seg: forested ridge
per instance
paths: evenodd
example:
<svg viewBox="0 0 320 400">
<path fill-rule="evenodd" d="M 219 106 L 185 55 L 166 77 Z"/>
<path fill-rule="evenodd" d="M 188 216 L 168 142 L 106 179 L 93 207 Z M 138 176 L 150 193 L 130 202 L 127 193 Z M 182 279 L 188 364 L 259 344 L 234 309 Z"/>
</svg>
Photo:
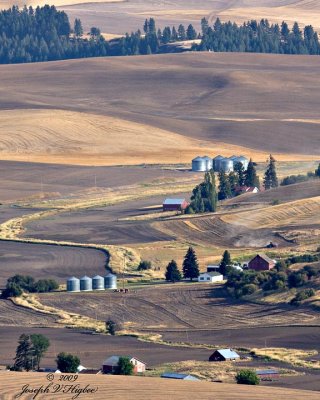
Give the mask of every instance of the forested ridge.
<svg viewBox="0 0 320 400">
<path fill-rule="evenodd" d="M 8 10 L 5 10 L 0 13 L 0 63 L 4 64 L 9 63 L 15 63 L 32 62 L 76 58 L 99 56 L 105 56 L 108 52 L 108 44 L 99 33 L 92 32 L 89 40 L 81 38 L 83 34 L 81 24 L 76 20 L 74 32 L 71 36 L 71 28 L 67 14 L 65 12 L 57 11 L 55 7 L 46 5 L 35 9 L 31 7 L 20 10 L 15 6 Z"/>
<path fill-rule="evenodd" d="M 286 54 L 303 54 L 320 55 L 320 48 L 318 35 L 310 24 L 302 30 L 296 22 L 291 29 L 284 21 L 281 25 L 271 24 L 265 18 L 259 22 L 252 21 L 239 25 L 230 22 L 222 23 L 218 18 L 211 27 L 205 17 L 201 21 L 201 32 L 197 32 L 191 23 L 186 27 L 181 24 L 176 28 L 167 26 L 162 29 L 157 29 L 155 21 L 152 17 L 144 23 L 143 30 L 125 34 L 122 38 L 106 41 L 97 27 L 92 27 L 88 35 L 84 35 L 81 21 L 76 19 L 72 28 L 66 13 L 58 10 L 53 6 L 47 5 L 43 7 L 20 9 L 16 6 L 0 12 L 0 60 L 1 64 L 45 61 L 65 59 L 106 56 L 137 55 L 152 54 L 182 51 L 176 44 L 181 41 L 198 39 L 197 43 L 192 44 L 191 51 L 237 52 L 273 53 Z"/>
</svg>

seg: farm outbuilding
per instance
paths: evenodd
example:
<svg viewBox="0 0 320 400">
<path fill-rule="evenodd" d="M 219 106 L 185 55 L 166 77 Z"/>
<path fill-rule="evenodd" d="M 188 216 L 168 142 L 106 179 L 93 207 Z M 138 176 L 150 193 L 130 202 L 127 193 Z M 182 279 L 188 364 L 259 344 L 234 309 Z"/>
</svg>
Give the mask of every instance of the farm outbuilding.
<svg viewBox="0 0 320 400">
<path fill-rule="evenodd" d="M 97 275 L 92 278 L 92 289 L 95 290 L 104 290 L 104 278 L 102 276 L 98 275 Z"/>
<path fill-rule="evenodd" d="M 275 369 L 265 369 L 261 370 L 256 370 L 256 373 L 258 377 L 262 380 L 271 380 L 275 378 L 279 377 L 279 370 Z"/>
<path fill-rule="evenodd" d="M 275 261 L 271 259 L 267 256 L 264 254 L 257 254 L 253 259 L 249 261 L 248 266 L 248 268 L 257 271 L 266 271 L 270 270 L 275 267 Z"/>
<path fill-rule="evenodd" d="M 79 292 L 80 290 L 80 281 L 79 279 L 75 277 L 70 277 L 72 278 L 67 279 L 67 291 L 70 292 Z"/>
<path fill-rule="evenodd" d="M 104 277 L 104 288 L 107 289 L 117 289 L 117 276 L 115 274 L 109 273 Z"/>
<path fill-rule="evenodd" d="M 83 291 L 91 291 L 92 289 L 92 280 L 91 278 L 87 276 L 82 276 L 84 277 L 80 278 L 80 290 Z"/>
<path fill-rule="evenodd" d="M 219 155 L 213 158 L 213 167 L 216 172 L 220 171 L 220 163 L 222 159 L 223 161 L 224 157 L 220 155 Z"/>
<path fill-rule="evenodd" d="M 232 159 L 228 158 L 223 158 L 225 159 L 220 160 L 220 167 L 219 171 L 227 173 L 232 172 L 234 169 L 234 163 Z"/>
<path fill-rule="evenodd" d="M 217 272 L 219 270 L 220 266 L 219 265 L 215 265 L 212 264 L 208 265 L 207 266 L 207 272 Z"/>
<path fill-rule="evenodd" d="M 223 281 L 223 275 L 218 272 L 212 271 L 214 272 L 209 272 L 201 273 L 198 277 L 198 282 L 204 282 L 208 283 L 221 282 Z"/>
<path fill-rule="evenodd" d="M 118 363 L 121 356 L 111 356 L 104 361 L 102 365 L 102 370 L 104 374 L 111 374 L 115 372 L 117 367 L 118 367 Z M 124 356 L 129 358 L 130 362 L 134 367 L 133 371 L 135 372 L 133 373 L 138 373 L 145 372 L 146 368 L 146 363 L 131 356 Z"/>
<path fill-rule="evenodd" d="M 240 357 L 239 354 L 234 351 L 235 350 L 229 349 L 218 349 L 213 352 L 209 358 L 209 361 L 234 361 L 241 358 Z"/>
<path fill-rule="evenodd" d="M 163 373 L 161 376 L 161 378 L 174 379 L 182 380 L 195 381 L 199 381 L 199 379 L 189 374 L 171 373 Z"/>
<path fill-rule="evenodd" d="M 203 172 L 207 171 L 207 162 L 205 158 L 203 157 L 198 156 L 192 160 L 192 171 L 197 172 Z"/>
<path fill-rule="evenodd" d="M 187 199 L 173 198 L 168 198 L 164 200 L 163 205 L 163 211 L 181 211 L 185 210 L 188 207 L 189 203 L 185 200 Z"/>
</svg>

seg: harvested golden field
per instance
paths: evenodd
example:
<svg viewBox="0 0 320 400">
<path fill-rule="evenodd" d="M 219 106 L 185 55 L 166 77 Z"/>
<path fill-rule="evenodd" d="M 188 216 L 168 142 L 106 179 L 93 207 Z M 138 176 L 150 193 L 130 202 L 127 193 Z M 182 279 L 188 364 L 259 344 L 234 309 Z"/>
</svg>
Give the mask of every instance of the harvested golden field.
<svg viewBox="0 0 320 400">
<path fill-rule="evenodd" d="M 222 220 L 233 225 L 242 225 L 253 229 L 287 227 L 287 226 L 314 225 L 320 225 L 320 196 L 312 198 L 300 200 L 273 206 L 269 206 L 262 209 L 240 212 L 222 216 Z"/>
<path fill-rule="evenodd" d="M 122 119 L 76 112 L 56 110 L 31 110 L 20 110 L 0 111 L 0 136 L 2 141 L 1 158 L 5 160 L 63 163 L 83 165 L 114 165 L 121 164 L 125 165 L 147 163 L 171 163 L 175 158 L 177 162 L 190 162 L 195 153 L 209 152 L 212 154 L 225 151 L 225 144 L 217 142 L 212 143 L 195 139 L 147 125 L 127 121 Z M 240 146 L 229 146 L 228 153 L 245 153 L 246 149 Z M 264 152 L 259 157 L 265 157 Z M 177 148 L 180 150 L 177 156 Z"/>
<path fill-rule="evenodd" d="M 86 3 L 82 0 L 75 4 L 75 0 L 58 0 L 59 5 L 64 4 L 61 8 L 68 12 L 72 19 L 80 17 L 87 30 L 92 26 L 100 26 L 104 32 L 121 33 L 135 31 L 142 26 L 145 19 L 153 16 L 159 26 L 186 24 L 192 23 L 199 30 L 201 18 L 206 17 L 211 24 L 218 17 L 222 20 L 229 20 L 242 24 L 245 20 L 266 18 L 271 22 L 281 23 L 285 19 L 290 25 L 297 20 L 302 26 L 311 24 L 319 29 L 319 0 L 200 0 L 196 2 L 189 0 L 173 0 L 164 3 L 158 0 L 150 2 L 146 0 L 131 0 L 127 2 L 95 2 Z"/>
<path fill-rule="evenodd" d="M 143 397 L 153 400 L 162 400 L 165 398 L 169 400 L 211 400 L 214 392 L 215 399 L 228 400 L 234 400 L 234 394 L 235 386 L 231 384 L 225 384 L 205 382 L 191 382 L 172 380 L 157 378 L 135 377 L 108 376 L 90 375 L 79 375 L 77 382 L 82 389 L 89 384 L 89 388 L 96 389 L 94 393 L 83 395 L 79 398 L 100 400 L 105 399 L 111 396 L 112 399 L 127 400 L 137 397 Z M 318 393 L 307 391 L 288 389 L 265 387 L 256 387 L 241 385 L 236 387 L 237 395 L 237 399 L 252 400 L 264 400 L 267 398 L 271 400 L 283 400 L 289 397 L 292 400 L 301 400 L 301 398 L 313 400 L 318 398 Z M 39 387 L 48 383 L 45 374 L 33 373 L 23 373 L 1 372 L 1 392 L 3 400 L 11 400 L 16 394 L 21 393 L 23 385 L 28 384 L 34 388 Z M 70 394 L 63 394 L 61 391 L 55 394 L 50 393 L 50 398 L 63 400 L 70 399 Z M 48 398 L 48 394 L 39 394 L 38 399 L 44 399 Z M 54 383 L 59 383 L 59 374 L 54 379 Z M 25 395 L 20 399 L 30 399 L 30 395 Z"/>
<path fill-rule="evenodd" d="M 228 155 L 240 153 L 252 157 L 257 161 L 264 161 L 268 153 L 272 152 L 278 160 L 317 160 L 319 156 L 319 122 L 317 105 L 320 100 L 320 84 L 317 78 L 320 71 L 320 61 L 318 57 L 273 55 L 193 53 L 183 54 L 72 60 L 28 65 L 0 66 L 2 80 L 0 86 L 0 113 L 2 145 L 0 149 L 0 159 L 98 165 L 145 163 L 171 163 L 190 162 L 194 156 L 207 153 L 212 156 L 221 153 Z"/>
</svg>

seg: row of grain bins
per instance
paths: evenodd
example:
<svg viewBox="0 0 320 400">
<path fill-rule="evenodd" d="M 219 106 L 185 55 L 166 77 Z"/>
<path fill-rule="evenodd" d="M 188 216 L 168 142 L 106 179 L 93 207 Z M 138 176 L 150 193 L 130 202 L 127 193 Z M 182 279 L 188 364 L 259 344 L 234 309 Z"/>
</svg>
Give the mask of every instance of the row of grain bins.
<svg viewBox="0 0 320 400">
<path fill-rule="evenodd" d="M 201 157 L 199 156 L 192 160 L 192 171 L 197 172 L 204 172 L 212 170 L 212 169 L 217 172 L 224 171 L 222 172 L 228 173 L 234 170 L 235 163 L 241 163 L 246 171 L 249 161 L 246 157 L 242 156 L 236 156 L 234 155 L 228 158 L 219 155 L 213 158 L 206 156 Z"/>
<path fill-rule="evenodd" d="M 109 273 L 104 277 L 97 275 L 91 278 L 86 275 L 79 279 L 75 277 L 70 277 L 72 278 L 67 279 L 67 291 L 70 292 L 89 291 L 96 290 L 100 290 L 117 289 L 117 276 L 113 274 Z"/>
</svg>

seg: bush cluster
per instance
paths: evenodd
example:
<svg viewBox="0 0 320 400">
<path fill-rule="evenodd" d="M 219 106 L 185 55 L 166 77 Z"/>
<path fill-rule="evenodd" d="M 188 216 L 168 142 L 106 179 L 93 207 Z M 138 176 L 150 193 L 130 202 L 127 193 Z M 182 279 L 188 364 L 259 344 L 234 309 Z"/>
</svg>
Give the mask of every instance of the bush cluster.
<svg viewBox="0 0 320 400">
<path fill-rule="evenodd" d="M 302 301 L 314 296 L 315 295 L 315 291 L 311 288 L 309 289 L 305 289 L 301 291 L 299 291 L 296 295 L 290 302 L 290 304 L 295 305 L 299 305 L 301 302 Z"/>
<path fill-rule="evenodd" d="M 283 271 L 283 264 L 278 263 L 275 270 L 259 272 L 253 270 L 243 271 L 232 271 L 229 275 L 226 283 L 226 287 L 229 293 L 238 298 L 243 296 L 250 295 L 260 289 L 264 291 L 268 291 L 301 287 L 305 285 L 309 281 L 320 276 L 320 268 L 318 267 L 308 265 L 298 271 L 291 271 L 286 268 Z"/>
<path fill-rule="evenodd" d="M 138 271 L 148 270 L 152 269 L 152 263 L 150 261 L 142 260 L 139 264 L 137 268 Z"/>
<path fill-rule="evenodd" d="M 40 293 L 49 292 L 55 290 L 59 288 L 59 284 L 55 280 L 51 279 L 41 279 L 35 282 L 34 278 L 28 275 L 17 275 L 10 277 L 7 281 L 6 287 L 2 294 L 2 298 L 15 297 L 19 297 L 24 291 L 32 293 Z"/>
</svg>

